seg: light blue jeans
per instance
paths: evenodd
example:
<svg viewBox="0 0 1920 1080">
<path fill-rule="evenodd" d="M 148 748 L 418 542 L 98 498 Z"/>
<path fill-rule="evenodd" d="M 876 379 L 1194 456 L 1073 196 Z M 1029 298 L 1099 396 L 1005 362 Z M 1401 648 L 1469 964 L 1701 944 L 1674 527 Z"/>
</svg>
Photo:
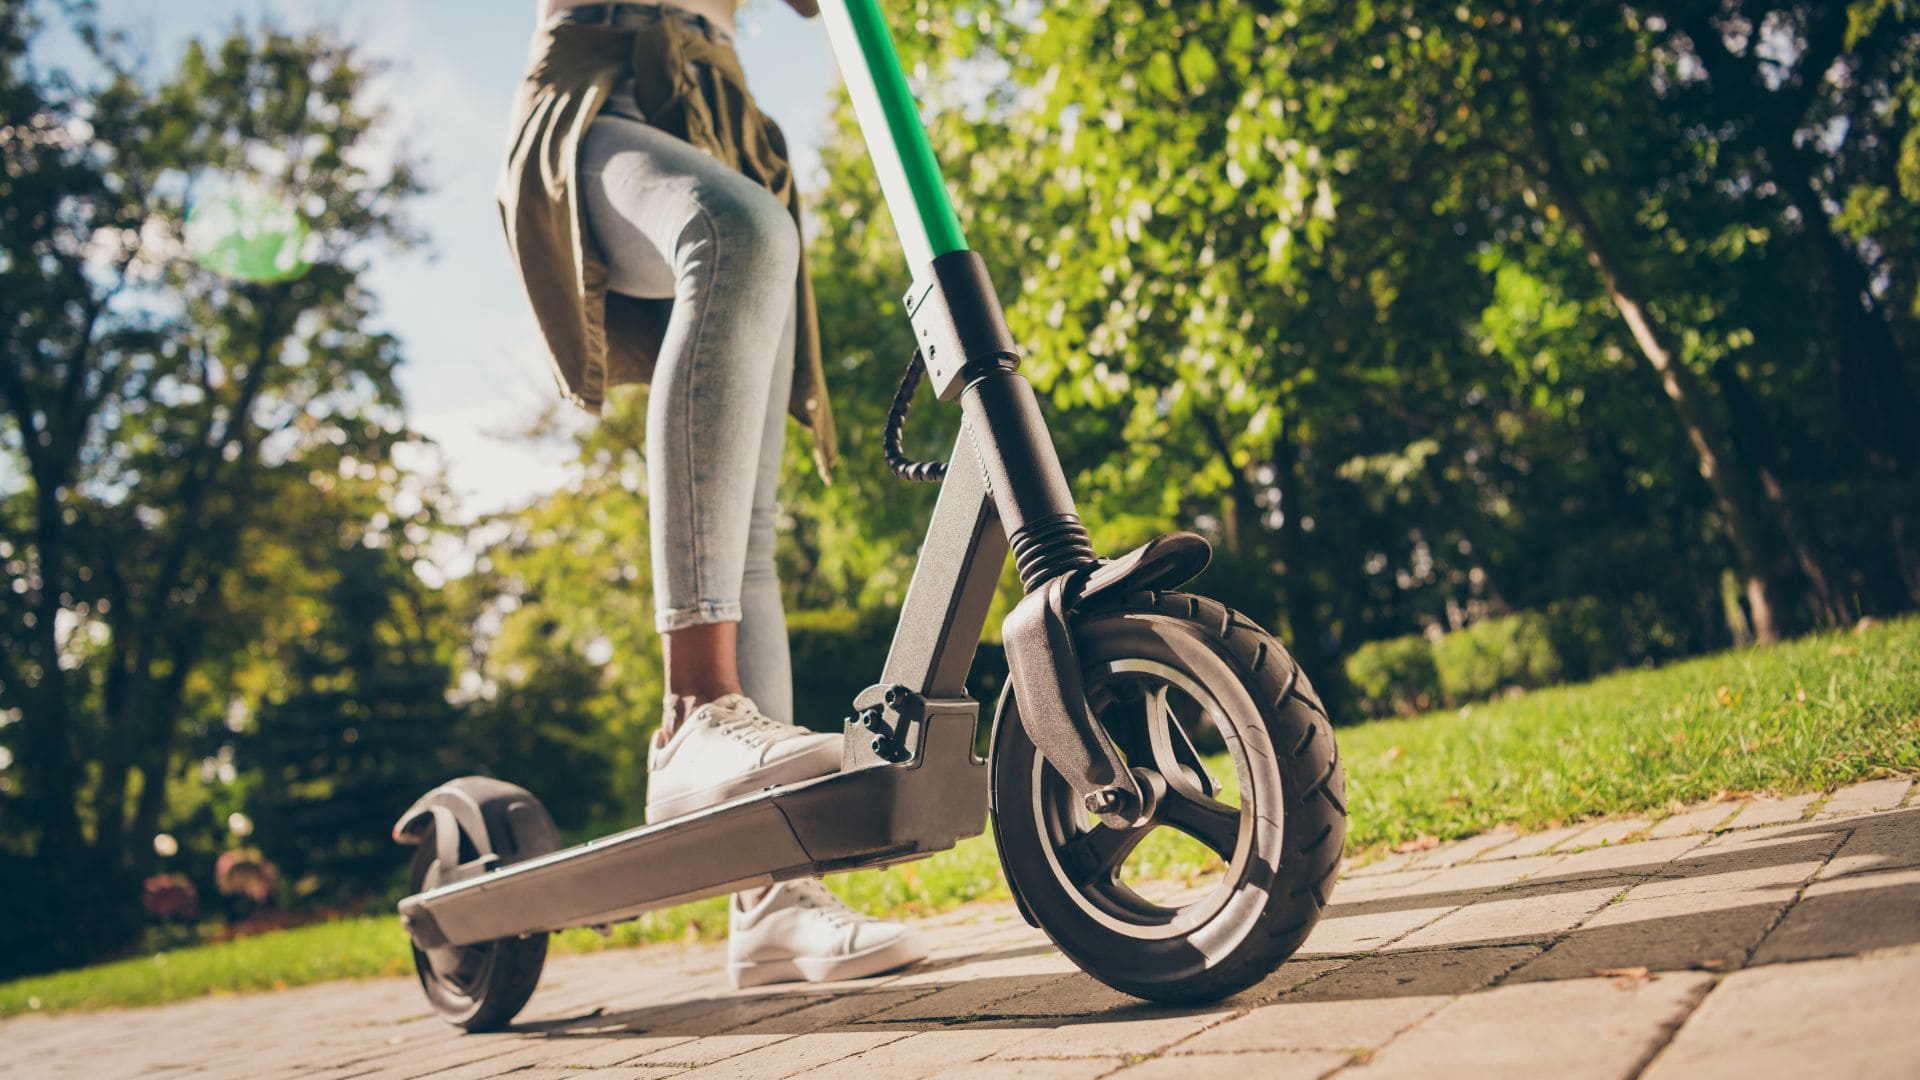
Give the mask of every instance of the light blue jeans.
<svg viewBox="0 0 1920 1080">
<path fill-rule="evenodd" d="M 610 269 L 610 289 L 633 297 L 674 300 L 647 405 L 646 452 L 656 627 L 662 632 L 700 624 L 737 620 L 741 686 L 766 716 L 792 723 L 791 659 L 774 561 L 776 501 L 794 356 L 794 316 L 800 237 L 788 209 L 764 188 L 691 144 L 644 123 L 629 91 L 618 90 L 584 136 L 577 164 L 584 212 L 592 238 Z"/>
</svg>

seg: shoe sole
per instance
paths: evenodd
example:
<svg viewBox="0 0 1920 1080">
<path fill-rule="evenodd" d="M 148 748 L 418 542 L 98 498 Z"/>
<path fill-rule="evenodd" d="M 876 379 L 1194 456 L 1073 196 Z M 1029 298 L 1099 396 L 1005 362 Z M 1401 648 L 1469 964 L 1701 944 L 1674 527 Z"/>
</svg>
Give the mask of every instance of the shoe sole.
<svg viewBox="0 0 1920 1080">
<path fill-rule="evenodd" d="M 816 983 L 857 979 L 892 971 L 925 958 L 926 949 L 909 936 L 871 948 L 861 953 L 832 957 L 803 957 L 753 962 L 728 962 L 729 981 L 735 990 L 771 983 L 801 981 Z"/>
<path fill-rule="evenodd" d="M 760 768 L 705 789 L 647 802 L 646 817 L 650 825 L 700 811 L 759 791 L 768 787 L 796 783 L 839 772 L 842 764 L 843 742 L 836 740 L 831 743 L 824 742 L 816 749 Z"/>
</svg>

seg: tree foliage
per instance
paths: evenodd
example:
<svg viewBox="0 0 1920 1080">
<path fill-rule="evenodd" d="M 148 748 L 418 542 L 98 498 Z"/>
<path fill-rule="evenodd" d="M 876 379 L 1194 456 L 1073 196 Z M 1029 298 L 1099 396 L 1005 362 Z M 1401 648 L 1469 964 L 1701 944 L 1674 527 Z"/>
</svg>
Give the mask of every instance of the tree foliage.
<svg viewBox="0 0 1920 1080">
<path fill-rule="evenodd" d="M 13 477 L 0 500 L 0 537 L 9 587 L 0 591 L 0 734 L 13 761 L 0 802 L 0 853 L 10 883 L 4 927 L 7 967 L 81 957 L 124 938 L 140 879 L 153 868 L 171 780 L 188 766 L 197 737 L 228 714 L 235 668 L 297 598 L 308 566 L 255 562 L 341 512 L 290 516 L 291 499 L 319 508 L 378 476 L 405 435 L 394 381 L 397 342 L 373 327 L 374 300 L 360 281 L 369 252 L 410 239 L 398 208 L 417 186 L 410 169 L 380 148 L 378 111 L 363 99 L 364 59 L 326 35 L 240 30 L 212 46 L 192 45 L 176 67 L 155 78 L 122 62 L 122 45 L 83 21 L 78 27 L 92 66 L 76 74 L 39 70 L 27 48 L 36 29 L 26 5 L 0 7 L 0 147 L 6 170 L 0 181 L 0 440 Z M 292 208 L 307 232 L 280 281 L 224 277 L 191 259 L 190 210 L 232 190 Z M 364 519 L 324 536 L 338 549 L 363 541 Z"/>
<path fill-rule="evenodd" d="M 1110 548 L 1193 521 L 1218 539 L 1213 587 L 1283 626 L 1316 679 L 1339 683 L 1340 655 L 1365 641 L 1583 597 L 1646 613 L 1677 652 L 1904 608 L 1920 597 L 1909 527 L 1916 487 L 1896 427 L 1915 374 L 1908 207 L 1894 192 L 1914 179 L 1910 112 L 1920 28 L 1898 3 L 1156 3 L 1122 0 L 1041 9 L 975 0 L 928 0 L 896 8 L 895 30 L 929 109 L 974 245 L 988 256 L 1097 536 Z M 905 280 L 883 232 L 870 175 L 854 166 L 857 133 L 843 123 L 828 187 L 817 199 L 822 274 L 891 297 Z M 904 531 L 824 494 L 819 504 L 872 527 L 875 546 L 899 548 Z M 857 368 L 869 362 L 870 320 L 838 355 Z"/>
<path fill-rule="evenodd" d="M 1920 22 L 1910 0 L 1450 0 L 1110 0 L 1042 6 L 1005 0 L 917 0 L 886 6 L 974 246 L 987 258 L 1097 546 L 1111 554 L 1167 529 L 1196 527 L 1215 540 L 1216 562 L 1198 585 L 1282 631 L 1338 717 L 1418 708 L 1910 608 L 1920 601 L 1920 370 Z M 636 817 L 663 686 L 652 614 L 640 397 L 620 398 L 587 430 L 564 489 L 467 531 L 472 570 L 440 588 L 429 550 L 457 543 L 432 477 L 398 467 L 413 446 L 393 378 L 401 356 L 361 278 L 369 257 L 412 240 L 403 209 L 419 186 L 366 94 L 367 60 L 332 37 L 245 26 L 152 74 L 83 18 L 84 72 L 37 67 L 32 8 L 0 4 L 0 616 L 0 971 L 77 960 L 127 941 L 149 871 L 208 877 L 237 819 L 281 870 L 283 898 L 346 903 L 391 885 L 385 826 L 415 791 L 459 772 L 495 772 L 538 791 L 568 830 Z M 842 102 L 809 205 L 823 336 L 844 454 L 833 485 L 819 484 L 792 429 L 777 556 L 793 622 L 801 721 L 829 727 L 881 657 L 937 491 L 890 477 L 879 452 L 887 405 L 914 343 L 898 302 L 910 280 L 850 112 Z M 195 207 L 278 206 L 286 231 L 195 238 Z M 922 399 L 910 424 L 909 453 L 941 457 L 958 432 L 958 410 Z M 975 692 L 998 689 L 989 655 Z M 1019 594 L 1009 572 L 995 614 Z"/>
</svg>

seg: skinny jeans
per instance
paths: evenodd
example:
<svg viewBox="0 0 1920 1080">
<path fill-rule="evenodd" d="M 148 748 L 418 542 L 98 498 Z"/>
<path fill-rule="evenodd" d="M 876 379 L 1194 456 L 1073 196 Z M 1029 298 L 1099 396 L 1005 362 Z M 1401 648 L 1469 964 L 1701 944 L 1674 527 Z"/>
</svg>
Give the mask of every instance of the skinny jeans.
<svg viewBox="0 0 1920 1080">
<path fill-rule="evenodd" d="M 646 124 L 627 86 L 620 86 L 591 124 L 578 151 L 577 172 L 587 228 L 610 272 L 610 290 L 632 297 L 673 300 L 647 403 L 645 446 L 656 628 L 662 633 L 700 624 L 737 621 L 741 687 L 766 716 L 794 723 L 790 652 L 774 560 L 776 500 L 794 358 L 794 317 L 800 238 L 789 210 L 764 188 L 688 142 Z"/>
</svg>

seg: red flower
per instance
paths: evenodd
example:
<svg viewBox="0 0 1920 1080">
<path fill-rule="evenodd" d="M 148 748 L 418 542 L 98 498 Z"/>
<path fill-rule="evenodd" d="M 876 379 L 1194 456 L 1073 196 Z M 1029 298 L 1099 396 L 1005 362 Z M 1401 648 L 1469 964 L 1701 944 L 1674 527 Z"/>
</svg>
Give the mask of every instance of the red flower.
<svg viewBox="0 0 1920 1080">
<path fill-rule="evenodd" d="M 182 921 L 193 918 L 197 914 L 198 906 L 197 890 L 189 878 L 181 874 L 170 873 L 152 876 L 143 883 L 142 904 L 146 911 L 157 919 Z"/>
<path fill-rule="evenodd" d="M 257 904 L 264 904 L 271 896 L 277 880 L 277 870 L 257 848 L 240 848 L 224 852 L 216 861 L 214 872 L 216 886 L 223 895 L 245 897 Z"/>
</svg>

